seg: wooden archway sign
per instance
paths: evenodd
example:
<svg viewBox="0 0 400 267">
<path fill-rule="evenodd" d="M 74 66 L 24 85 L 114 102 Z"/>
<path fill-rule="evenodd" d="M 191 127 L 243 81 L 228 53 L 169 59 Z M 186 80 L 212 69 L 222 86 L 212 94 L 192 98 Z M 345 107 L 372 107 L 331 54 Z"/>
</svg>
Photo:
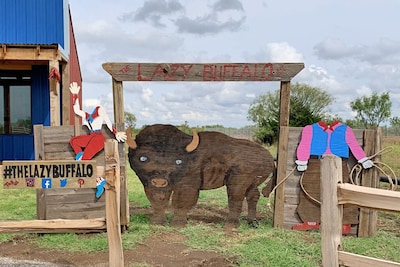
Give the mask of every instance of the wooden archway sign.
<svg viewBox="0 0 400 267">
<path fill-rule="evenodd" d="M 124 123 L 123 88 L 123 81 L 167 81 L 208 82 L 240 81 L 257 82 L 280 81 L 280 103 L 279 108 L 280 112 L 279 121 L 280 129 L 278 142 L 277 165 L 277 183 L 283 180 L 286 175 L 286 169 L 288 149 L 289 127 L 290 85 L 290 80 L 304 68 L 304 63 L 206 63 L 202 64 L 194 63 L 105 63 L 101 66 L 112 76 L 113 89 L 114 117 L 115 123 Z M 274 205 L 274 227 L 283 227 L 284 213 L 284 184 L 276 189 Z"/>
</svg>

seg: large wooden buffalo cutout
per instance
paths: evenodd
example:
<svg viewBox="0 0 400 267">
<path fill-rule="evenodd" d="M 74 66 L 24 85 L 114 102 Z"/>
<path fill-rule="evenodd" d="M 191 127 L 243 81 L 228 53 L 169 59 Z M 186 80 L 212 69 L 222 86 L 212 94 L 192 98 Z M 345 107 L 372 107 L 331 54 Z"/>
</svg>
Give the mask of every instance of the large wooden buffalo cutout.
<svg viewBox="0 0 400 267">
<path fill-rule="evenodd" d="M 131 168 L 135 171 L 143 185 L 147 197 L 151 204 L 153 211 L 151 223 L 156 224 L 165 224 L 165 212 L 172 194 L 172 209 L 174 215 L 171 222 L 172 226 L 181 226 L 186 224 L 188 211 L 197 203 L 200 190 L 207 190 L 226 186 L 228 198 L 229 214 L 225 227 L 237 227 L 242 210 L 243 199 L 247 199 L 248 209 L 248 221 L 250 226 L 257 226 L 256 213 L 256 207 L 260 194 L 257 187 L 275 172 L 275 166 L 273 158 L 269 152 L 261 146 L 249 140 L 232 138 L 219 132 L 203 132 L 197 133 L 193 130 L 193 136 L 189 135 L 170 125 L 157 124 L 146 127 L 132 140 L 129 128 L 127 132 L 129 148 L 128 156 Z"/>
</svg>

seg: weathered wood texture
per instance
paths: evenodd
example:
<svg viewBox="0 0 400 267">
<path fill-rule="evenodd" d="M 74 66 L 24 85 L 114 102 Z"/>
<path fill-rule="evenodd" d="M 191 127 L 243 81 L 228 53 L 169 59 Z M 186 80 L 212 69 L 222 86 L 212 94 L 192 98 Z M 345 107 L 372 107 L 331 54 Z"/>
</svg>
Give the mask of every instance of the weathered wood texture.
<svg viewBox="0 0 400 267">
<path fill-rule="evenodd" d="M 343 206 L 338 204 L 336 189 L 337 182 L 342 182 L 342 159 L 333 155 L 326 155 L 321 160 L 321 176 L 325 179 L 321 179 L 320 185 L 321 195 L 321 238 L 322 266 L 339 266 L 337 251 L 341 243 L 341 230 L 343 210 Z"/>
<path fill-rule="evenodd" d="M 58 219 L 87 219 L 105 217 L 105 193 L 98 200 L 95 196 L 95 189 L 89 188 L 85 189 L 53 189 L 37 190 L 37 218 L 41 220 Z M 34 125 L 35 152 L 35 156 L 37 160 L 69 160 L 74 159 L 74 153 L 69 143 L 71 137 L 74 136 L 74 126 L 62 126 L 44 127 L 41 125 Z M 96 161 L 97 166 L 105 166 L 105 160 L 104 151 L 101 151 L 92 159 Z M 125 226 L 129 225 L 129 213 L 121 213 L 121 225 Z M 109 131 L 107 127 L 103 124 L 102 133 L 109 139 L 115 139 L 113 133 Z M 125 159 L 125 147 L 124 143 L 118 143 L 120 158 Z M 125 175 L 125 160 L 121 160 L 120 171 L 121 175 Z M 88 134 L 88 130 L 86 126 L 82 126 L 80 130 L 81 134 Z M 128 203 L 127 194 L 121 196 L 121 202 Z M 123 130 L 123 124 L 116 124 L 117 131 Z M 123 192 L 127 192 L 127 188 L 122 188 Z M 124 177 L 120 179 L 127 180 Z"/>
<path fill-rule="evenodd" d="M 377 223 L 377 211 L 372 209 L 364 208 L 360 208 L 359 224 L 358 235 L 360 237 L 366 237 L 375 236 L 377 231 L 376 227 Z M 364 149 L 366 155 L 372 155 L 381 150 L 381 127 L 376 130 L 365 130 L 364 134 L 364 138 L 365 142 Z M 378 172 L 376 168 L 370 168 L 364 172 L 363 178 L 360 184 L 364 186 L 375 188 L 379 187 L 379 176 Z M 372 160 L 380 161 L 380 155 L 378 155 Z"/>
<path fill-rule="evenodd" d="M 388 211 L 400 212 L 400 207 L 392 204 L 400 202 L 400 192 L 380 189 L 345 183 L 340 183 L 341 164 L 339 164 L 340 158 L 335 156 L 329 156 L 333 159 L 326 157 L 322 158 L 322 166 L 326 160 L 333 162 L 325 167 L 323 165 L 323 175 L 330 178 L 321 180 L 321 196 L 322 200 L 321 217 L 323 220 L 321 225 L 322 231 L 321 237 L 322 253 L 322 266 L 349 266 L 353 267 L 376 266 L 400 266 L 400 263 L 393 262 L 345 252 L 339 250 L 343 248 L 340 241 L 341 235 L 342 217 L 339 209 L 343 207 L 343 204 L 354 204 L 363 207 Z M 339 175 L 331 175 L 335 173 Z"/>
<path fill-rule="evenodd" d="M 28 233 L 61 233 L 74 232 L 78 233 L 92 231 L 90 232 L 103 231 L 106 229 L 106 222 L 105 218 L 94 218 L 96 219 L 82 220 L 67 220 L 63 219 L 51 220 L 39 220 L 17 221 L 0 221 L 0 232 L 5 233 L 19 233 L 23 232 Z"/>
<path fill-rule="evenodd" d="M 280 90 L 279 119 L 279 138 L 278 142 L 277 165 L 277 184 L 282 184 L 276 190 L 274 201 L 274 210 L 282 210 L 284 207 L 284 196 L 285 184 L 281 182 L 285 179 L 286 173 L 285 175 L 286 164 L 288 157 L 288 149 L 289 127 L 289 118 L 290 96 L 290 82 L 281 82 Z M 274 227 L 283 227 L 284 219 L 284 212 L 274 212 L 273 223 Z"/>
<path fill-rule="evenodd" d="M 115 140 L 108 139 L 105 144 L 106 171 L 106 181 L 107 183 L 105 187 L 106 199 L 106 215 L 108 239 L 109 255 L 109 262 L 112 266 L 119 267 L 124 267 L 124 257 L 123 253 L 121 232 L 120 217 L 120 167 L 119 169 L 120 161 L 118 150 L 118 142 Z"/>
<path fill-rule="evenodd" d="M 105 63 L 101 66 L 117 81 L 210 81 L 214 82 L 219 81 L 289 81 L 304 68 L 304 63 L 208 63 L 201 64 L 185 63 L 117 63 Z"/>
<path fill-rule="evenodd" d="M 51 78 L 50 81 L 50 125 L 53 126 L 59 126 L 61 122 L 60 115 L 60 96 L 61 98 L 60 91 L 60 85 L 58 81 L 54 78 Z M 49 70 L 51 70 L 54 68 L 60 73 L 59 66 L 60 65 L 58 60 L 52 60 L 50 61 L 49 62 Z"/>
<path fill-rule="evenodd" d="M 356 254 L 346 252 L 342 251 L 338 251 L 338 255 L 340 266 L 355 267 L 399 267 L 400 263 L 379 259 L 374 258 Z M 329 266 L 333 266 L 331 265 L 326 265 Z"/>
<path fill-rule="evenodd" d="M 284 181 L 284 190 L 283 195 L 279 194 L 279 190 L 276 191 L 277 197 L 282 197 L 284 202 L 283 209 L 276 208 L 274 211 L 274 216 L 281 216 L 283 219 L 283 228 L 291 229 L 293 225 L 301 222 L 301 221 L 297 214 L 296 210 L 299 203 L 300 182 L 301 173 L 296 170 Z M 296 167 L 295 163 L 296 157 L 296 151 L 301 135 L 302 127 L 289 127 L 288 145 L 282 145 L 282 151 L 287 150 L 287 160 L 284 168 L 278 168 L 278 172 L 283 172 L 280 174 L 278 173 L 278 177 L 282 177 L 281 179 L 285 178 Z M 364 130 L 354 129 L 353 130 L 358 142 L 363 148 L 367 145 L 364 140 Z M 351 169 L 356 162 L 353 156 L 351 155 L 348 161 L 349 168 Z M 374 177 L 374 179 L 379 179 L 379 177 Z"/>
<path fill-rule="evenodd" d="M 60 61 L 63 59 L 62 54 L 59 50 L 57 45 L 10 45 L 2 44 L 0 51 L 0 59 L 5 60 L 27 60 L 48 61 L 55 60 Z"/>
<path fill-rule="evenodd" d="M 338 192 L 338 198 L 339 204 L 354 204 L 359 206 L 364 207 L 381 210 L 392 211 L 400 212 L 400 205 L 393 205 L 393 203 L 399 203 L 400 199 L 400 192 L 375 188 L 360 186 L 349 184 L 339 184 L 337 192 Z"/>
</svg>

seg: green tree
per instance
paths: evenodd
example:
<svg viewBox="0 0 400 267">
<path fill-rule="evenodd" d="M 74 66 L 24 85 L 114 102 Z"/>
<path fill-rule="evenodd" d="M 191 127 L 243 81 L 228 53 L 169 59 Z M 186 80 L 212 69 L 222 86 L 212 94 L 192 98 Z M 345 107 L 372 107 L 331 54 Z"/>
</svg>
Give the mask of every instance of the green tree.
<svg viewBox="0 0 400 267">
<path fill-rule="evenodd" d="M 380 123 L 384 122 L 384 121 L 388 120 L 391 114 L 391 108 L 392 102 L 391 104 L 389 93 L 383 93 L 380 95 L 376 94 L 378 93 L 374 91 L 370 97 L 363 96 L 354 100 L 354 101 L 350 102 L 350 106 L 353 111 L 357 113 L 356 118 L 363 123 L 365 128 L 374 128 L 379 127 Z"/>
<path fill-rule="evenodd" d="M 124 118 L 125 126 L 126 128 L 130 127 L 134 129 L 136 127 L 136 123 L 137 121 L 136 116 L 132 113 L 125 111 L 124 114 Z"/>
<path fill-rule="evenodd" d="M 327 117 L 328 108 L 333 101 L 333 97 L 318 87 L 314 87 L 304 84 L 296 83 L 291 86 L 289 125 L 295 127 L 302 127 L 320 120 Z M 279 128 L 279 106 L 280 90 L 275 90 L 277 91 L 258 96 L 250 106 L 248 113 L 248 119 L 256 123 L 257 129 L 255 132 L 255 138 L 258 142 L 271 144 L 277 141 Z"/>
<path fill-rule="evenodd" d="M 363 122 L 358 119 L 346 119 L 345 122 L 345 124 L 352 128 L 357 129 L 364 129 L 365 127 Z"/>
<path fill-rule="evenodd" d="M 400 127 L 400 118 L 399 116 L 395 116 L 390 119 L 390 123 L 392 127 Z"/>
</svg>

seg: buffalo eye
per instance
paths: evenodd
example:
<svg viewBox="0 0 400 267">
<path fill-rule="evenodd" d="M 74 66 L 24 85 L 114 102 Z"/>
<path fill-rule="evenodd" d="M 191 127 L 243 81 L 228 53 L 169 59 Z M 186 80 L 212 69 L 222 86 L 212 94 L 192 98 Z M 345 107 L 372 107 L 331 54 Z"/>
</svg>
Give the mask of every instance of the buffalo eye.
<svg viewBox="0 0 400 267">
<path fill-rule="evenodd" d="M 149 159 L 145 156 L 142 156 L 138 159 L 142 162 L 145 162 Z"/>
<path fill-rule="evenodd" d="M 178 159 L 175 161 L 176 165 L 181 165 L 182 164 L 182 160 L 180 159 Z"/>
</svg>

